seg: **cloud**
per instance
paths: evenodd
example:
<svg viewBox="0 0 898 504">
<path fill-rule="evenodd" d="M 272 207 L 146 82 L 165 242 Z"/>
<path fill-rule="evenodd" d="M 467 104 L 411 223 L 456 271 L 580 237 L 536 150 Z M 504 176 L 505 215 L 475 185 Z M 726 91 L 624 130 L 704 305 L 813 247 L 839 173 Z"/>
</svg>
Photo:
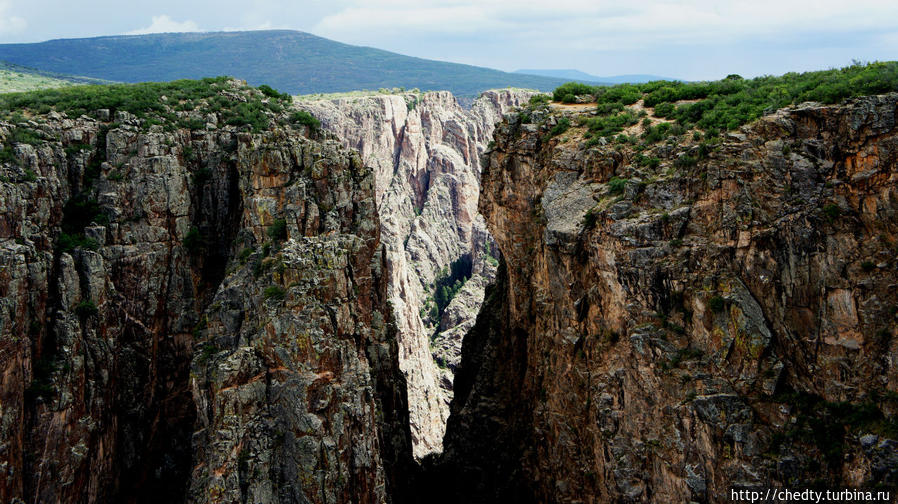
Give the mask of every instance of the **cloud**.
<svg viewBox="0 0 898 504">
<path fill-rule="evenodd" d="M 322 18 L 314 28 L 318 34 L 352 40 L 381 35 L 413 37 L 426 34 L 433 36 L 489 32 L 493 35 L 528 40 L 543 47 L 550 45 L 570 48 L 578 45 L 595 49 L 606 49 L 663 46 L 669 44 L 699 44 L 777 36 L 781 34 L 812 31 L 837 32 L 872 30 L 892 30 L 898 14 L 898 2 L 877 0 L 790 0 L 721 1 L 717 0 L 634 0 L 623 6 L 597 0 L 493 0 L 489 2 L 470 0 L 349 0 L 341 9 Z"/>
<path fill-rule="evenodd" d="M 9 1 L 0 1 L 0 35 L 7 35 L 21 33 L 25 31 L 27 27 L 27 23 L 25 19 L 18 16 L 8 14 L 10 6 Z"/>
<path fill-rule="evenodd" d="M 156 33 L 189 32 L 194 32 L 201 31 L 196 23 L 190 20 L 179 22 L 172 19 L 166 15 L 152 16 L 152 21 L 150 25 L 144 28 L 127 32 L 126 35 L 138 35 Z"/>
</svg>

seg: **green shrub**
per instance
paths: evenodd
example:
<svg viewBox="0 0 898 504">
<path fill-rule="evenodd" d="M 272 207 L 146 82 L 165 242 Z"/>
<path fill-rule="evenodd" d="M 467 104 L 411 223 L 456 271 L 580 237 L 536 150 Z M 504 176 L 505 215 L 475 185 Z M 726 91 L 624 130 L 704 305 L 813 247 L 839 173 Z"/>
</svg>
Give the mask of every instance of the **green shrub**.
<svg viewBox="0 0 898 504">
<path fill-rule="evenodd" d="M 181 119 L 177 122 L 179 127 L 191 130 L 201 130 L 205 128 L 205 123 L 202 119 L 192 118 L 187 119 Z"/>
<path fill-rule="evenodd" d="M 192 254 L 196 254 L 202 251 L 205 247 L 205 241 L 197 227 L 191 227 L 183 240 L 183 245 L 188 252 Z"/>
<path fill-rule="evenodd" d="M 671 132 L 672 124 L 667 122 L 663 122 L 645 129 L 642 135 L 644 142 L 648 144 L 656 143 L 665 140 Z"/>
<path fill-rule="evenodd" d="M 675 106 L 671 103 L 666 102 L 658 104 L 654 108 L 654 114 L 659 117 L 669 117 L 675 112 Z"/>
<path fill-rule="evenodd" d="M 310 130 L 315 131 L 319 130 L 321 126 L 320 121 L 308 112 L 301 110 L 293 112 L 290 117 L 290 121 L 294 124 L 297 124 L 307 126 Z"/>
<path fill-rule="evenodd" d="M 292 100 L 292 96 L 287 93 L 281 93 L 267 85 L 263 84 L 258 87 L 258 88 L 266 97 L 282 100 Z"/>
<path fill-rule="evenodd" d="M 595 93 L 597 102 L 602 103 L 617 103 L 623 105 L 630 105 L 637 102 L 642 97 L 642 93 L 639 87 L 631 84 L 619 84 L 621 85 L 602 87 L 596 88 Z"/>
<path fill-rule="evenodd" d="M 275 241 L 282 241 L 287 239 L 287 224 L 285 219 L 276 219 L 271 226 L 268 227 L 267 233 L 270 238 Z"/>
<path fill-rule="evenodd" d="M 72 234 L 61 232 L 57 240 L 57 249 L 61 252 L 70 252 L 77 248 L 82 248 L 92 250 L 97 250 L 99 247 L 99 243 L 95 240 L 85 237 L 82 233 Z"/>
<path fill-rule="evenodd" d="M 242 249 L 238 255 L 238 259 L 241 265 L 246 264 L 246 263 L 254 251 L 253 247 L 249 247 Z"/>
<path fill-rule="evenodd" d="M 94 316 L 98 314 L 98 309 L 92 300 L 82 300 L 75 308 L 75 312 L 81 317 L 87 317 Z"/>
<path fill-rule="evenodd" d="M 725 306 L 725 302 L 723 298 L 719 295 L 715 295 L 710 298 L 708 302 L 709 307 L 713 311 L 718 313 L 723 311 Z"/>
<path fill-rule="evenodd" d="M 612 102 L 605 102 L 597 104 L 596 111 L 598 115 L 607 115 L 620 112 L 624 109 L 624 105 L 620 103 Z"/>
<path fill-rule="evenodd" d="M 277 285 L 271 285 L 265 289 L 263 294 L 265 299 L 268 300 L 282 301 L 285 297 L 286 293 L 285 289 Z"/>
<path fill-rule="evenodd" d="M 571 125 L 570 121 L 567 117 L 563 117 L 558 120 L 557 124 L 550 130 L 550 136 L 556 136 L 562 134 L 568 130 Z"/>
<path fill-rule="evenodd" d="M 712 82 L 684 82 L 650 83 L 640 87 L 646 93 L 645 106 L 657 108 L 659 104 L 675 102 L 681 100 L 699 100 L 695 103 L 682 105 L 671 111 L 666 108 L 662 113 L 682 124 L 693 123 L 706 130 L 713 128 L 725 130 L 736 128 L 761 116 L 764 112 L 807 101 L 817 101 L 825 103 L 836 103 L 847 98 L 888 92 L 898 90 L 898 63 L 894 62 L 876 63 L 865 65 L 854 65 L 840 69 L 801 73 L 789 73 L 782 76 L 765 76 L 747 80 L 735 77 Z"/>
<path fill-rule="evenodd" d="M 594 95 L 598 88 L 587 84 L 575 82 L 569 82 L 560 86 L 554 90 L 552 99 L 557 102 L 563 101 L 566 96 L 590 95 Z"/>
<path fill-rule="evenodd" d="M 448 267 L 444 267 L 434 282 L 434 300 L 435 306 L 431 313 L 430 319 L 436 321 L 441 317 L 445 309 L 471 276 L 473 271 L 473 264 L 469 255 L 464 255 L 452 262 Z"/>
<path fill-rule="evenodd" d="M 551 97 L 546 94 L 537 94 L 530 97 L 529 104 L 532 108 L 533 107 L 551 102 Z"/>
<path fill-rule="evenodd" d="M 590 208 L 585 214 L 583 218 L 582 223 L 585 229 L 589 230 L 594 228 L 598 221 L 598 216 L 599 212 L 594 208 Z"/>
<path fill-rule="evenodd" d="M 698 158 L 685 154 L 678 157 L 674 162 L 674 166 L 678 168 L 686 168 L 694 166 L 698 163 Z"/>
<path fill-rule="evenodd" d="M 628 181 L 627 179 L 616 177 L 618 176 L 612 176 L 608 184 L 609 193 L 613 195 L 619 194 L 623 193 L 624 190 Z"/>
<path fill-rule="evenodd" d="M 824 206 L 822 210 L 828 221 L 832 222 L 840 216 L 841 211 L 838 205 L 830 203 Z"/>
<path fill-rule="evenodd" d="M 626 127 L 637 123 L 638 119 L 630 110 L 613 115 L 593 117 L 587 120 L 586 124 L 590 133 L 602 137 L 612 137 L 619 133 Z"/>
<path fill-rule="evenodd" d="M 641 153 L 637 153 L 634 160 L 638 166 L 643 166 L 648 168 L 653 169 L 657 168 L 660 164 L 660 159 L 656 157 L 650 157 L 646 156 Z"/>
</svg>

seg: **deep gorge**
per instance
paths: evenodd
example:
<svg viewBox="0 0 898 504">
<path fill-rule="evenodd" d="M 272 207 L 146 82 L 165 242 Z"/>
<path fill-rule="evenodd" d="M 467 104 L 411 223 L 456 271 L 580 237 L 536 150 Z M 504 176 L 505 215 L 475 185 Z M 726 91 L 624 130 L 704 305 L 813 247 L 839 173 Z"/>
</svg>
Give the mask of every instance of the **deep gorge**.
<svg viewBox="0 0 898 504">
<path fill-rule="evenodd" d="M 579 117 L 591 117 L 586 107 L 530 101 L 533 92 L 487 91 L 466 110 L 448 93 L 404 93 L 298 102 L 219 79 L 157 117 L 113 109 L 7 117 L 0 127 L 8 152 L 2 163 L 0 234 L 0 465 L 2 502 L 727 502 L 727 488 L 804 484 L 890 487 L 898 481 L 895 437 L 898 196 L 898 94 L 863 97 L 838 105 L 807 104 L 777 111 L 706 144 L 688 135 L 639 150 L 617 142 L 588 142 Z M 464 278 L 435 321 L 428 305 L 448 278 Z M 321 123 L 294 112 L 310 111 Z"/>
</svg>

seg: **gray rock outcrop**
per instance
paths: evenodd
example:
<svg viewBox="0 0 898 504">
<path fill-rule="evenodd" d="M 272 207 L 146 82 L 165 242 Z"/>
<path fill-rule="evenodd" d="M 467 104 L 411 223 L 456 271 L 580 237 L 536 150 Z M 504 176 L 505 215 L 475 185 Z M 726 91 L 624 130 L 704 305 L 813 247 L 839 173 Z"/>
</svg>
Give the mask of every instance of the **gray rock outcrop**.
<svg viewBox="0 0 898 504">
<path fill-rule="evenodd" d="M 296 104 L 319 118 L 324 128 L 338 136 L 346 146 L 358 149 L 365 164 L 373 168 L 387 264 L 388 289 L 399 331 L 400 365 L 407 378 L 412 435 L 417 458 L 440 451 L 448 413 L 454 369 L 460 357 L 461 338 L 477 317 L 485 286 L 493 280 L 497 250 L 477 211 L 480 170 L 479 160 L 491 140 L 494 125 L 509 110 L 527 101 L 533 92 L 519 90 L 486 91 L 465 110 L 449 92 L 378 94 L 311 101 L 301 99 Z M 471 261 L 471 276 L 442 312 L 432 316 L 437 280 L 457 260 Z"/>
</svg>

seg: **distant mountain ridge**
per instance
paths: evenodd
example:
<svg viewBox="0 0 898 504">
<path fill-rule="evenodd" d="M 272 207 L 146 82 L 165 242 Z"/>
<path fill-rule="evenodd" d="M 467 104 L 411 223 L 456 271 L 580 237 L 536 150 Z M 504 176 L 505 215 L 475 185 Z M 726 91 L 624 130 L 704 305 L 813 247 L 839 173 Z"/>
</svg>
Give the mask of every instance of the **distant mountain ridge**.
<svg viewBox="0 0 898 504">
<path fill-rule="evenodd" d="M 348 45 L 299 31 L 283 30 L 260 31 L 197 33 L 175 33 L 54 40 L 27 44 L 0 44 L 0 60 L 53 72 L 126 82 L 159 81 L 226 75 L 244 79 L 251 85 L 266 84 L 292 94 L 333 92 L 400 87 L 428 90 L 448 90 L 458 95 L 475 95 L 486 89 L 510 87 L 531 88 L 548 91 L 566 81 L 560 78 L 512 73 L 481 67 L 416 58 L 374 48 Z"/>
<path fill-rule="evenodd" d="M 678 79 L 648 74 L 629 74 L 603 77 L 594 75 L 574 69 L 521 69 L 513 73 L 543 76 L 562 79 L 606 84 L 641 83 L 659 80 L 664 80 L 673 81 Z"/>
</svg>

